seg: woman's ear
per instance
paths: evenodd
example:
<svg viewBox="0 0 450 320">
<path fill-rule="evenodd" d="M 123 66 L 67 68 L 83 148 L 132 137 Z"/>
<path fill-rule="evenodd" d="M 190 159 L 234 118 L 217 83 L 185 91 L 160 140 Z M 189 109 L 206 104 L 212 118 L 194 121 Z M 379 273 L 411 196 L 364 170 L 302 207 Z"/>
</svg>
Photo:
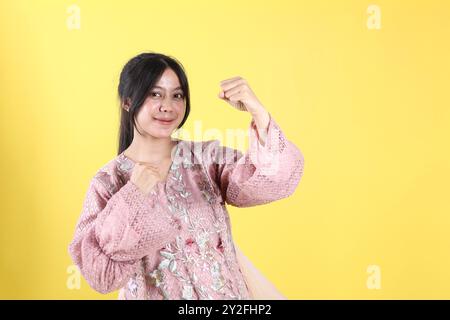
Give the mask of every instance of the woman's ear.
<svg viewBox="0 0 450 320">
<path fill-rule="evenodd" d="M 123 101 L 122 106 L 128 113 L 131 106 L 131 102 L 130 98 L 126 98 L 124 102 Z"/>
</svg>

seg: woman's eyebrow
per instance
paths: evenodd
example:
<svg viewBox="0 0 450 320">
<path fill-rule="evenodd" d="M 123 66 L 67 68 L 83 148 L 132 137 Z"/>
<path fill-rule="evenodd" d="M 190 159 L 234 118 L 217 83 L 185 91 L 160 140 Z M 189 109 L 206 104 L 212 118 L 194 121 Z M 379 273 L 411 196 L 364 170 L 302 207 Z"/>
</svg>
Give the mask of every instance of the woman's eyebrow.
<svg viewBox="0 0 450 320">
<path fill-rule="evenodd" d="M 166 89 L 160 86 L 156 86 L 158 85 L 154 86 L 154 88 L 159 88 L 164 90 Z M 178 89 L 181 89 L 181 86 L 179 86 L 175 88 L 172 90 L 174 91 Z"/>
</svg>

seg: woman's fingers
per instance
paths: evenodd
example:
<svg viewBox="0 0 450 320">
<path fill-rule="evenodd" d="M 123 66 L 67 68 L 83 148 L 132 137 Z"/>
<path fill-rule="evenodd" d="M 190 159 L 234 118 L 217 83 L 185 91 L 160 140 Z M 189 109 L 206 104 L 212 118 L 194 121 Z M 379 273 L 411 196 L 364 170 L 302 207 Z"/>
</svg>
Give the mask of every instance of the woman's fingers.
<svg viewBox="0 0 450 320">
<path fill-rule="evenodd" d="M 237 77 L 234 77 L 220 81 L 220 85 L 222 85 L 230 82 L 241 78 L 240 76 L 235 76 Z"/>
<path fill-rule="evenodd" d="M 152 171 L 160 173 L 159 172 L 159 168 L 153 165 L 143 162 L 139 162 L 140 165 Z"/>
<path fill-rule="evenodd" d="M 236 77 L 236 78 L 228 80 L 225 81 L 220 83 L 220 85 L 223 91 L 225 91 L 229 90 L 234 87 L 245 83 L 245 80 L 240 77 Z"/>
<path fill-rule="evenodd" d="M 150 163 L 146 162 L 138 162 L 138 164 L 149 167 L 156 167 L 156 166 Z"/>
<path fill-rule="evenodd" d="M 233 87 L 229 89 L 224 92 L 224 97 L 229 98 L 235 94 L 240 93 L 243 89 L 243 85 L 241 84 L 238 85 Z"/>
</svg>

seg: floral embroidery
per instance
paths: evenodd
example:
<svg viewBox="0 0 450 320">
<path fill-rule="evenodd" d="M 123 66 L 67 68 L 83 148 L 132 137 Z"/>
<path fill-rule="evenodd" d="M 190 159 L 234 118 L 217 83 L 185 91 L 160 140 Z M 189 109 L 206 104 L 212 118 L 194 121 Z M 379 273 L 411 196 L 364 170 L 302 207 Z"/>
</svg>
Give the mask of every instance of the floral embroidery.
<svg viewBox="0 0 450 320">
<path fill-rule="evenodd" d="M 192 285 L 183 285 L 182 298 L 188 300 L 192 300 L 193 296 L 193 289 Z"/>
<path fill-rule="evenodd" d="M 236 284 L 224 277 L 222 268 L 228 268 L 231 274 L 239 271 L 230 267 L 233 263 L 233 251 L 230 231 L 227 225 L 227 219 L 224 218 L 223 207 L 217 207 L 218 199 L 202 167 L 189 162 L 186 156 L 178 164 L 174 161 L 170 168 L 164 189 L 167 200 L 168 214 L 172 221 L 179 224 L 180 234 L 173 243 L 167 243 L 165 247 L 159 251 L 160 260 L 156 268 L 147 272 L 149 284 L 157 288 L 164 299 L 174 298 L 169 296 L 168 277 L 173 277 L 179 281 L 181 285 L 180 298 L 188 300 L 195 299 L 213 299 L 212 292 L 226 299 L 242 299 L 247 296 L 245 292 L 241 290 L 242 283 L 238 276 Z M 214 206 L 213 214 L 209 219 L 205 217 L 193 217 L 190 213 L 190 208 L 192 193 L 184 180 L 181 168 L 195 170 L 199 180 L 197 184 L 207 205 Z M 126 157 L 118 156 L 118 169 L 130 174 L 132 167 Z M 211 276 L 212 282 L 205 286 L 204 280 L 197 277 L 196 270 L 207 273 Z M 136 282 L 129 281 L 128 290 L 135 296 L 138 287 Z M 219 240 L 218 244 L 212 242 L 214 234 Z M 224 258 L 223 266 L 217 261 L 218 257 Z M 178 157 L 181 150 L 177 148 Z M 186 232 L 190 235 L 185 237 Z"/>
<path fill-rule="evenodd" d="M 222 291 L 225 284 L 225 281 L 220 271 L 220 267 L 217 261 L 214 261 L 214 262 L 211 268 L 211 273 L 213 276 L 213 281 L 212 288 L 217 291 Z"/>
<path fill-rule="evenodd" d="M 138 285 L 137 284 L 135 278 L 131 278 L 128 283 L 128 288 L 130 292 L 133 296 L 136 296 L 137 294 Z"/>
</svg>

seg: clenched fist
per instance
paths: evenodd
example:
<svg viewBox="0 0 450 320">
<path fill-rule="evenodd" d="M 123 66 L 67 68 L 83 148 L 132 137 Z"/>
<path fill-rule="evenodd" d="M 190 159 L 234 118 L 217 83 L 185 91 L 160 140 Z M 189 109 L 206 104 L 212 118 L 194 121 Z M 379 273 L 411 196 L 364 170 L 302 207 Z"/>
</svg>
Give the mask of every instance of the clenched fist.
<svg viewBox="0 0 450 320">
<path fill-rule="evenodd" d="M 134 167 L 130 179 L 145 195 L 149 194 L 157 183 L 159 181 L 161 181 L 165 178 L 161 174 L 159 168 L 155 166 L 141 162 L 137 162 Z"/>
</svg>

